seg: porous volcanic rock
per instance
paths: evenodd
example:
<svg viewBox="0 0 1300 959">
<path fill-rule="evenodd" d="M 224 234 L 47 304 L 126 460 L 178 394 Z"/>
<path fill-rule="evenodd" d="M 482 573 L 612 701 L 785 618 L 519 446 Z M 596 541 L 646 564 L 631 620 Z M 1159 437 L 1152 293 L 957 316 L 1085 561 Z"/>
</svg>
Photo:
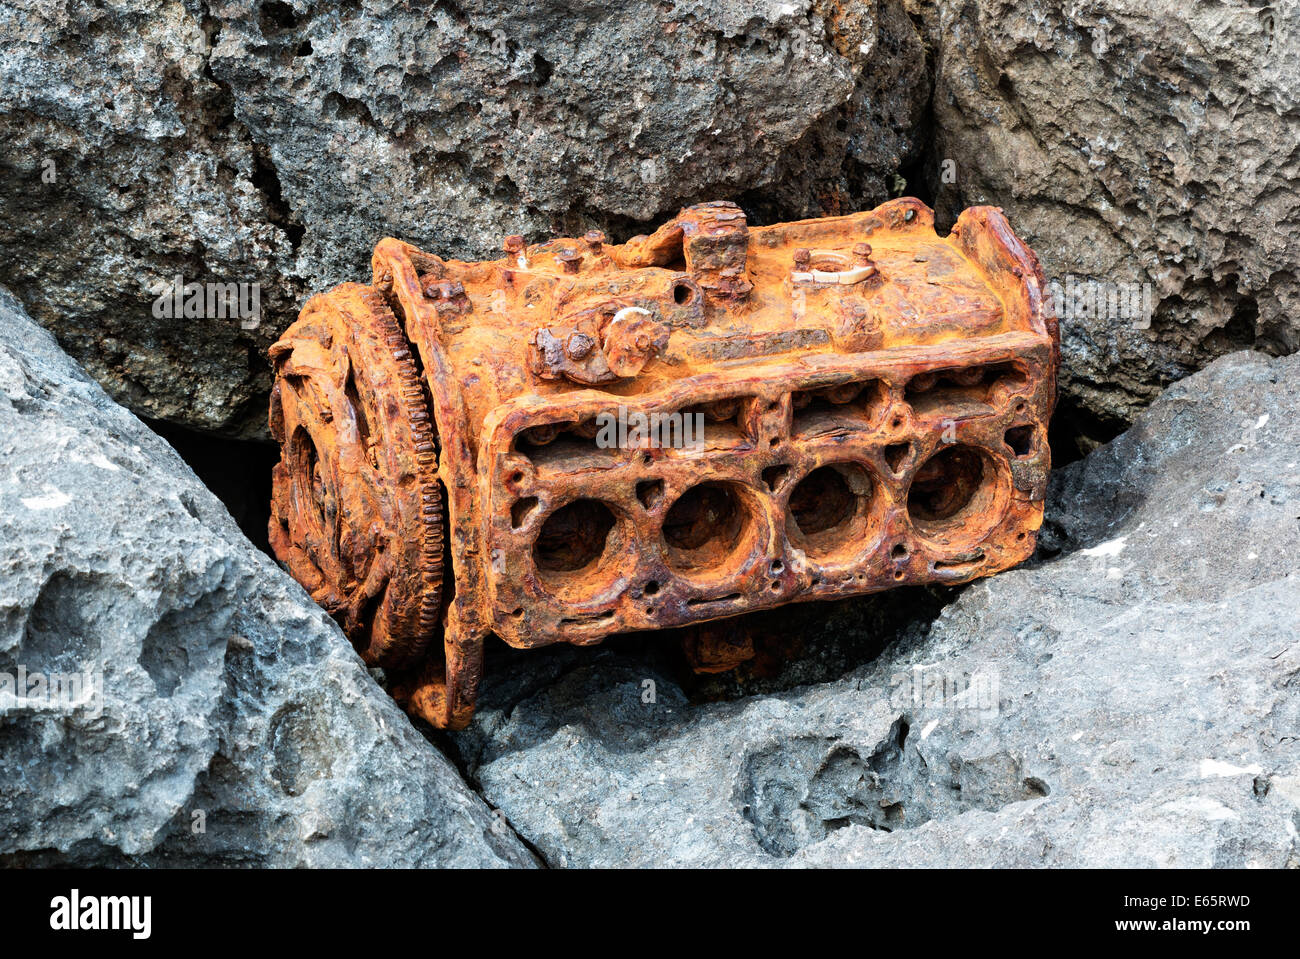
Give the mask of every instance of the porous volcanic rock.
<svg viewBox="0 0 1300 959">
<path fill-rule="evenodd" d="M 245 539 L 221 505 L 165 443 L 114 402 L 0 288 L 0 756 L 0 864 L 120 865 L 521 866 L 536 862 L 501 817 L 493 814 L 375 683 L 340 631 L 295 582 Z"/>
<path fill-rule="evenodd" d="M 964 205 L 1000 205 L 1063 291 L 1063 393 L 1104 421 L 1127 422 L 1166 385 L 1228 352 L 1250 347 L 1280 354 L 1300 347 L 1300 3 L 1183 3 L 1166 0 L 1105 0 L 1083 4 L 1061 0 L 942 0 L 920 6 L 935 58 L 935 156 L 928 174 L 936 181 L 941 216 L 951 220 Z M 1149 291 L 1142 310 L 1126 310 L 1118 295 L 1131 284 Z M 1103 283 L 1106 299 L 1100 306 L 1088 292 Z"/>
<path fill-rule="evenodd" d="M 265 352 L 308 294 L 367 276 L 373 244 L 391 234 L 445 256 L 493 256 L 507 233 L 539 239 L 598 226 L 621 240 L 692 202 L 746 196 L 769 216 L 787 218 L 873 206 L 887 198 L 893 175 L 913 154 L 930 87 L 919 33 L 897 0 L 842 4 L 820 1 L 530 4 L 483 0 L 411 5 L 379 0 L 117 0 L 109 5 L 12 0 L 0 12 L 0 279 L 116 399 L 142 415 L 238 436 L 263 435 L 270 382 Z M 155 317 L 153 299 L 176 275 L 192 283 L 257 283 L 262 316 L 255 329 L 232 319 Z"/>
</svg>

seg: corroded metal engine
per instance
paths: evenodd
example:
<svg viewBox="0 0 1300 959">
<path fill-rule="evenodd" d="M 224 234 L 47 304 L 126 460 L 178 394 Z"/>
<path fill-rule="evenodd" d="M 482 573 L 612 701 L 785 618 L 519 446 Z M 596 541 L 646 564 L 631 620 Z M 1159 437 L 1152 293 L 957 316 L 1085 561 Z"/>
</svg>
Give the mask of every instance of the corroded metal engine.
<svg viewBox="0 0 1300 959">
<path fill-rule="evenodd" d="M 488 633 L 520 649 L 558 642 L 593 644 L 614 633 L 700 623 L 791 602 L 838 598 L 916 583 L 958 583 L 1006 569 L 1030 555 L 1041 520 L 1049 460 L 1046 429 L 1054 404 L 1059 337 L 1037 260 L 995 208 L 969 208 L 946 238 L 935 235 L 931 210 L 915 199 L 901 199 L 860 214 L 754 228 L 729 202 L 692 206 L 650 236 L 611 246 L 599 232 L 530 246 L 507 236 L 504 258 L 478 263 L 449 262 L 390 238 L 377 245 L 371 285 L 350 283 L 312 299 L 271 352 L 276 374 L 269 421 L 283 454 L 275 470 L 270 540 L 280 560 L 347 632 L 367 662 L 387 668 L 407 709 L 440 727 L 461 728 L 472 715 Z"/>
</svg>

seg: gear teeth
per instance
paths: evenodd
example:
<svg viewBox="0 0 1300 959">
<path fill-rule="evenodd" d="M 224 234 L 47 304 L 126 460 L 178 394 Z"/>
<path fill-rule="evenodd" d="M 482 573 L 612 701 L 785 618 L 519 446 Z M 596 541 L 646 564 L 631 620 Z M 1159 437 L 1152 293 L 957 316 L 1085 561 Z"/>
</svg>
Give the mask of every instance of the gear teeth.
<svg viewBox="0 0 1300 959">
<path fill-rule="evenodd" d="M 301 582 L 316 582 L 324 605 L 350 631 L 366 661 L 389 669 L 414 665 L 441 631 L 444 590 L 445 517 L 442 489 L 438 480 L 438 435 L 415 352 L 386 298 L 375 289 L 351 284 L 308 302 L 300 318 L 271 349 L 278 392 L 291 392 L 293 420 L 286 425 L 281 408 L 272 407 L 272 426 L 284 452 L 275 472 L 271 541 L 277 555 Z M 313 439 L 322 464 L 334 478 L 338 507 L 327 513 L 325 535 L 299 525 L 292 488 L 294 481 L 289 442 L 303 415 L 329 427 Z M 353 570 L 340 556 L 341 522 L 378 523 L 396 568 L 388 570 L 387 580 L 366 582 L 366 570 Z M 364 448 L 350 448 L 333 410 L 353 373 L 361 394 L 360 418 L 382 417 L 383 441 L 372 435 Z M 338 471 L 339 456 L 359 456 L 382 474 L 373 478 Z M 364 396 L 366 389 L 392 391 L 399 399 L 395 420 L 383 414 L 384 405 Z M 395 480 L 413 470 L 415 486 Z M 294 350 L 301 347 L 301 368 L 294 365 Z M 289 373 L 298 387 L 283 385 Z M 378 515 L 371 515 L 376 503 L 385 503 Z M 363 600 L 362 589 L 380 602 Z"/>
</svg>

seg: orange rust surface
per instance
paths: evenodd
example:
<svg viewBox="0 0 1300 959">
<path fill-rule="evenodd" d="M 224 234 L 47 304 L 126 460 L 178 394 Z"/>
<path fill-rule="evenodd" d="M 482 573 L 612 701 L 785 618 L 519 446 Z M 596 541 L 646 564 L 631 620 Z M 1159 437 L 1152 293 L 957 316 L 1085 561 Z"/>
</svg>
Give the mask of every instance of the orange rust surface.
<svg viewBox="0 0 1300 959">
<path fill-rule="evenodd" d="M 1037 260 L 994 207 L 967 209 L 947 238 L 935 235 L 931 210 L 915 199 L 900 199 L 863 213 L 755 228 L 728 202 L 693 206 L 649 236 L 610 246 L 599 232 L 530 246 L 507 236 L 502 259 L 475 263 L 447 261 L 390 238 L 377 245 L 371 285 L 349 283 L 311 300 L 271 352 L 276 374 L 270 425 L 283 453 L 275 474 L 270 540 L 281 561 L 343 627 L 367 661 L 394 673 L 394 694 L 414 713 L 441 727 L 462 728 L 472 713 L 488 633 L 516 647 L 596 643 L 613 633 L 702 623 L 785 603 L 852 596 L 904 584 L 962 582 L 1012 567 L 1033 552 L 1050 461 L 1045 431 L 1054 405 L 1059 338 Z M 753 653 L 706 629 L 687 644 L 699 669 L 722 670 Z"/>
</svg>

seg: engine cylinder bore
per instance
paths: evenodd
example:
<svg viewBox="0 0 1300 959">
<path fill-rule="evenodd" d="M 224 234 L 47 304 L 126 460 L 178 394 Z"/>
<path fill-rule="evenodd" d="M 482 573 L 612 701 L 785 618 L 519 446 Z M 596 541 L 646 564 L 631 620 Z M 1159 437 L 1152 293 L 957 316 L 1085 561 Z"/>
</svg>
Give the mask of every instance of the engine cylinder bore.
<svg viewBox="0 0 1300 959">
<path fill-rule="evenodd" d="M 880 534 L 877 488 L 867 468 L 858 463 L 844 462 L 820 466 L 808 473 L 793 488 L 788 499 L 786 529 L 788 538 L 810 558 L 825 564 L 854 560 L 873 548 Z"/>
<path fill-rule="evenodd" d="M 907 493 L 907 511 L 913 527 L 919 536 L 943 547 L 950 548 L 981 539 L 999 522 L 1006 507 L 1006 482 L 994 458 L 986 451 L 972 446 L 951 445 L 940 449 L 917 468 Z"/>
<path fill-rule="evenodd" d="M 599 573 L 602 561 L 609 550 L 611 534 L 617 527 L 617 516 L 608 504 L 598 499 L 583 498 L 573 501 L 558 508 L 544 520 L 533 545 L 532 556 L 538 578 L 548 591 L 571 600 L 598 593 L 603 586 Z"/>
<path fill-rule="evenodd" d="M 734 573 L 732 557 L 741 552 L 757 527 L 750 495 L 741 485 L 730 482 L 707 482 L 687 489 L 674 502 L 665 515 L 662 528 L 662 535 L 669 567 L 684 575 L 702 575 L 711 572 L 727 575 Z"/>
</svg>

